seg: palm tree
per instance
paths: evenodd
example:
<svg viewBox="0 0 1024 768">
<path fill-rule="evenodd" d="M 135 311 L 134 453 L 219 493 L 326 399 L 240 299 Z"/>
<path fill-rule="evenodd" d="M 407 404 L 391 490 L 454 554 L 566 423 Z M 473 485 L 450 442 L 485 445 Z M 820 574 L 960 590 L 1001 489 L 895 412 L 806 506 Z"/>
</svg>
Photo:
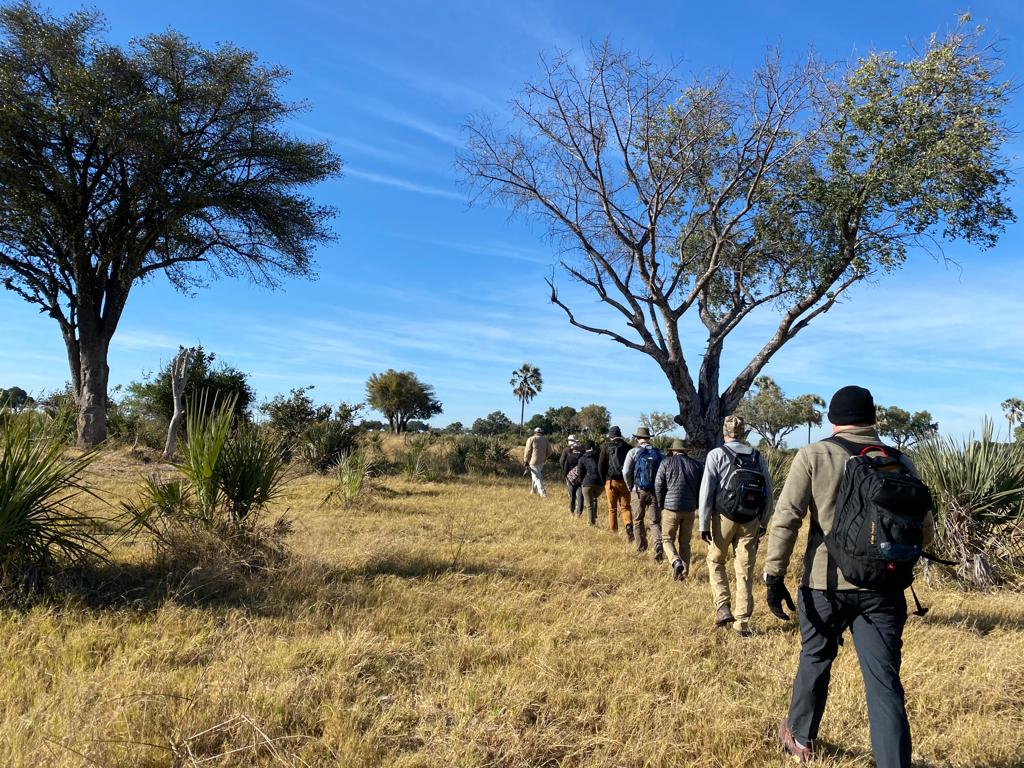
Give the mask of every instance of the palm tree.
<svg viewBox="0 0 1024 768">
<path fill-rule="evenodd" d="M 1014 439 L 1014 423 L 1024 423 L 1024 400 L 1014 397 L 1002 402 L 1001 406 L 1009 423 L 1009 439 L 1012 443 Z"/>
<path fill-rule="evenodd" d="M 522 434 L 525 416 L 525 404 L 536 396 L 542 390 L 542 380 L 539 368 L 527 362 L 514 372 L 510 381 L 514 393 L 521 402 L 521 411 L 520 434 Z"/>
</svg>

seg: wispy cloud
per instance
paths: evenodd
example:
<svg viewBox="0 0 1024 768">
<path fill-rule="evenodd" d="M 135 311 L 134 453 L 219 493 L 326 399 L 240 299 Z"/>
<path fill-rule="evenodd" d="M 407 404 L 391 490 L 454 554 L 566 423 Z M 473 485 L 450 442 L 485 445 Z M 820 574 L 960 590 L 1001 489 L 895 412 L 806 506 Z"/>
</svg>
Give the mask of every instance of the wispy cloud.
<svg viewBox="0 0 1024 768">
<path fill-rule="evenodd" d="M 389 175 L 349 168 L 347 172 L 347 176 L 370 182 L 421 194 L 465 202 L 466 198 L 457 192 L 419 183 L 411 180 Z"/>
<path fill-rule="evenodd" d="M 380 159 L 398 162 L 404 161 L 408 154 L 379 147 L 353 138 L 298 122 L 294 122 L 295 127 L 306 133 L 319 138 L 325 139 L 341 147 L 347 148 L 355 152 Z"/>
<path fill-rule="evenodd" d="M 554 257 L 547 257 L 534 250 L 503 241 L 465 242 L 432 238 L 426 238 L 413 235 L 398 235 L 402 238 L 441 248 L 459 251 L 465 253 L 523 261 L 536 264 L 551 265 L 555 261 Z"/>
</svg>

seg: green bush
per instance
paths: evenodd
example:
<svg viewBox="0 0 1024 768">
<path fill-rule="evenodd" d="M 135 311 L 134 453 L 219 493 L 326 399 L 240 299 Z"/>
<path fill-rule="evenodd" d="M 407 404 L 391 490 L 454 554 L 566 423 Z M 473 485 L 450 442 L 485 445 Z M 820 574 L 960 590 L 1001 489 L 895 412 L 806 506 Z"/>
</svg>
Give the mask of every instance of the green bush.
<svg viewBox="0 0 1024 768">
<path fill-rule="evenodd" d="M 80 477 L 96 456 L 92 451 L 73 457 L 65 456 L 67 434 L 74 419 L 66 409 L 53 417 L 31 412 L 7 414 L 0 430 L 0 584 L 7 588 L 16 582 L 37 589 L 43 588 L 41 578 L 49 564 L 58 559 L 79 560 L 102 553 L 103 548 L 98 539 L 99 528 L 95 520 L 77 511 L 71 504 L 74 499 L 84 493 L 91 493 Z"/>
<path fill-rule="evenodd" d="M 283 538 L 290 530 L 283 518 L 268 526 L 262 524 L 260 514 L 282 493 L 286 467 L 279 438 L 268 430 L 244 424 L 234 430 L 234 404 L 229 400 L 219 404 L 204 402 L 201 395 L 198 403 L 190 403 L 186 417 L 187 431 L 178 468 L 181 477 L 169 479 L 153 477 L 146 482 L 139 500 L 124 503 L 131 530 L 149 532 L 162 557 L 176 563 L 200 555 L 208 559 L 219 540 L 225 549 L 225 561 L 244 565 L 249 568 L 266 566 L 270 558 L 283 557 Z"/>
<path fill-rule="evenodd" d="M 378 462 L 373 458 L 372 451 L 365 449 L 359 449 L 343 455 L 334 468 L 334 476 L 336 480 L 336 485 L 324 500 L 325 503 L 334 498 L 338 498 L 346 505 L 352 503 L 365 492 L 369 480 L 378 468 Z"/>
<path fill-rule="evenodd" d="M 325 474 L 353 449 L 359 430 L 350 423 L 335 419 L 315 423 L 307 427 L 300 445 L 300 455 L 317 472 Z"/>
</svg>

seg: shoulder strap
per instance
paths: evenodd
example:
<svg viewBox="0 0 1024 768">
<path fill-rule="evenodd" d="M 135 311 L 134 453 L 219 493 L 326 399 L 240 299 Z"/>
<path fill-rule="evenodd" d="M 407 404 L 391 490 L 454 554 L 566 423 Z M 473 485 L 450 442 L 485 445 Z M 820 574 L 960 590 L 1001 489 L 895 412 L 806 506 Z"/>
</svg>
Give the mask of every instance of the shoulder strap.
<svg viewBox="0 0 1024 768">
<path fill-rule="evenodd" d="M 856 443 L 834 435 L 825 439 L 821 442 L 831 442 L 841 447 L 845 450 L 852 456 L 863 456 L 869 453 L 870 449 L 880 449 L 889 457 L 898 461 L 902 456 L 902 452 L 895 448 L 884 444 L 880 442 L 864 444 Z"/>
<path fill-rule="evenodd" d="M 728 448 L 724 443 L 721 448 L 725 454 L 729 457 L 730 460 L 734 462 L 737 456 L 736 452 Z"/>
</svg>

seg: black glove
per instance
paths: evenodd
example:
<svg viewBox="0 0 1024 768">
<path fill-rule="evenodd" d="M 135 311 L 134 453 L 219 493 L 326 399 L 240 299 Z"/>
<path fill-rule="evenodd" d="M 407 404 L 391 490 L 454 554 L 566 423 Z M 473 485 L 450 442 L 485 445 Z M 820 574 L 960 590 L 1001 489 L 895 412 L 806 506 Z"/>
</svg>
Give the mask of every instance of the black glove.
<svg viewBox="0 0 1024 768">
<path fill-rule="evenodd" d="M 701 531 L 700 535 L 702 540 L 710 545 L 713 541 L 713 537 L 711 531 Z"/>
<path fill-rule="evenodd" d="M 770 612 L 779 619 L 785 621 L 790 619 L 783 609 L 783 601 L 788 606 L 789 610 L 795 612 L 796 608 L 791 595 L 785 584 L 782 576 L 766 574 L 764 578 L 766 585 L 766 601 Z"/>
</svg>

